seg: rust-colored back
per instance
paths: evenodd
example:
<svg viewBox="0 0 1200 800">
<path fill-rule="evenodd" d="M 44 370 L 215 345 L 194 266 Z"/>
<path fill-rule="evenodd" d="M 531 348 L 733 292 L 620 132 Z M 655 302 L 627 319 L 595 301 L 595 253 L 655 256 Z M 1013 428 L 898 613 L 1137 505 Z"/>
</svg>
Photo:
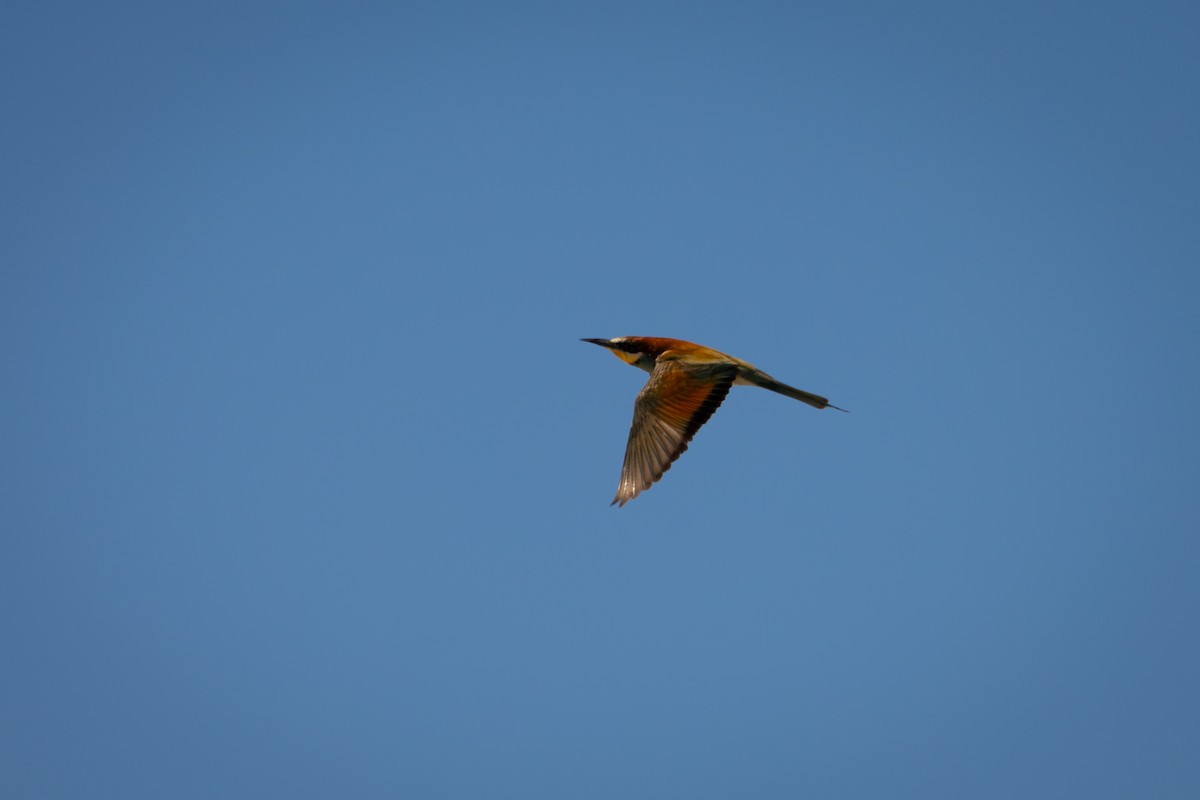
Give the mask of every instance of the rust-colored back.
<svg viewBox="0 0 1200 800">
<path fill-rule="evenodd" d="M 642 337 L 632 336 L 623 338 L 627 341 L 639 344 L 643 350 L 656 358 L 668 351 L 678 351 L 682 353 L 692 354 L 703 357 L 724 357 L 725 354 L 707 347 L 683 340 L 665 337 Z"/>
</svg>

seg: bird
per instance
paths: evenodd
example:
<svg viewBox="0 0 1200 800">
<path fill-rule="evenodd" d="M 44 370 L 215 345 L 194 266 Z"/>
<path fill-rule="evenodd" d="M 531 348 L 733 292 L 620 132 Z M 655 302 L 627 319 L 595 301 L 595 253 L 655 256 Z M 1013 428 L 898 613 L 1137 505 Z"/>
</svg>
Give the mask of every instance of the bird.
<svg viewBox="0 0 1200 800">
<path fill-rule="evenodd" d="M 606 348 L 623 361 L 650 373 L 649 379 L 636 398 L 633 419 L 617 492 L 611 504 L 621 507 L 654 484 L 686 450 L 695 433 L 708 421 L 723 401 L 733 385 L 755 385 L 803 402 L 818 409 L 830 408 L 846 412 L 823 397 L 782 383 L 747 362 L 705 346 L 674 338 L 632 336 L 611 338 L 585 338 L 580 340 Z"/>
</svg>

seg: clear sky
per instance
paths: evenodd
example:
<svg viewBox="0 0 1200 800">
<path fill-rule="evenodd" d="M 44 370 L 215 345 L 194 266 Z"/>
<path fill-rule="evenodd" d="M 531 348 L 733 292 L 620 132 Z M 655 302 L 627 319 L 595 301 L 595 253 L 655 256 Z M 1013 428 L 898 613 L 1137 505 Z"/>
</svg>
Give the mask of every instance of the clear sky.
<svg viewBox="0 0 1200 800">
<path fill-rule="evenodd" d="M 16 798 L 1192 798 L 1200 796 L 1200 469 L 1200 312 L 1200 5 L 1181 3 L 265 3 L 6 3 L 0 15 L 0 634 L 0 796 Z M 622 509 L 610 508 L 641 373 L 578 338 L 623 335 L 679 336 L 727 351 L 853 412 L 822 412 L 760 389 L 737 388 L 663 481 Z"/>
</svg>

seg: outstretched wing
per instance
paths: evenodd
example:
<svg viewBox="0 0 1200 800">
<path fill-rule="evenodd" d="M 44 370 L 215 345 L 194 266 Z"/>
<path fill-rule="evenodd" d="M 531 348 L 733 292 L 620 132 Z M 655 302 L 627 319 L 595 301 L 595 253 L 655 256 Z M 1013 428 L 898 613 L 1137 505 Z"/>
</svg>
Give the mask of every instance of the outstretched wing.
<svg viewBox="0 0 1200 800">
<path fill-rule="evenodd" d="M 737 364 L 725 362 L 698 364 L 687 364 L 673 359 L 660 357 L 650 378 L 636 399 L 633 419 L 619 486 L 613 503 L 622 506 L 661 478 L 671 465 L 687 448 L 696 431 L 712 416 L 727 394 L 738 372 Z"/>
</svg>

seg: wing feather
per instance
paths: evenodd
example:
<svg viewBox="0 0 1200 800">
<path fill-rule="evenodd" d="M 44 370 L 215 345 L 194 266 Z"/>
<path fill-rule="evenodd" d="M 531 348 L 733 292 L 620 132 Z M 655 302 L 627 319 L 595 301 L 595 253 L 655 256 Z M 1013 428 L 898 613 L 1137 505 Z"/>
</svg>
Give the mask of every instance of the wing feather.
<svg viewBox="0 0 1200 800">
<path fill-rule="evenodd" d="M 656 482 L 685 451 L 696 432 L 712 415 L 724 400 L 738 373 L 737 364 L 725 362 L 690 364 L 673 359 L 660 357 L 648 381 L 636 399 L 633 419 L 619 486 L 613 503 L 622 506 Z"/>
</svg>

